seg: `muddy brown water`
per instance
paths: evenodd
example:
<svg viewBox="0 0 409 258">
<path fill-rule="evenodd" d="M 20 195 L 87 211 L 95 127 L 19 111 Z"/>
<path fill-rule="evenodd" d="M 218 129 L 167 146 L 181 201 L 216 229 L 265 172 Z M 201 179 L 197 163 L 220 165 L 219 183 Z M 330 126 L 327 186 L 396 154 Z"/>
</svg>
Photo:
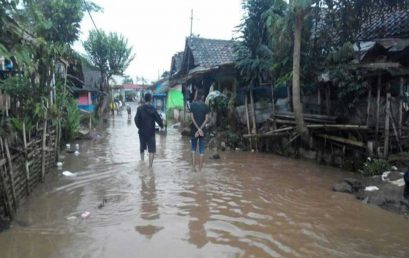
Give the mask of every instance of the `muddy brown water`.
<svg viewBox="0 0 409 258">
<path fill-rule="evenodd" d="M 139 161 L 137 131 L 132 121 L 127 121 L 125 112 L 109 121 L 109 127 L 100 139 L 80 142 L 80 155 L 65 154 L 63 170 L 54 170 L 47 177 L 46 183 L 40 185 L 20 207 L 17 218 L 10 229 L 0 234 L 0 257 L 190 257 L 409 257 L 409 222 L 401 216 L 359 202 L 349 195 L 331 192 L 331 187 L 337 180 L 351 175 L 344 171 L 329 167 L 319 166 L 313 163 L 272 155 L 242 152 L 222 152 L 220 160 L 207 160 L 202 172 L 192 172 L 189 163 L 190 152 L 188 140 L 182 137 L 174 130 L 169 130 L 167 136 L 157 135 L 157 157 L 152 170 L 148 169 L 146 164 Z M 66 177 L 61 174 L 64 169 L 75 173 L 75 177 Z M 81 219 L 81 213 L 90 211 L 89 217 Z"/>
</svg>

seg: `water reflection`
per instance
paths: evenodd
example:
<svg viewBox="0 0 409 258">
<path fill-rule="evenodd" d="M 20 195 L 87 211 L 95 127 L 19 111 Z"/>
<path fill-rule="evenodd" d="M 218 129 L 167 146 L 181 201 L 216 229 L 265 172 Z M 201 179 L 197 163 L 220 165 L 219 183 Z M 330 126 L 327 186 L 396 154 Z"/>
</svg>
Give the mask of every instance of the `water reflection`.
<svg viewBox="0 0 409 258">
<path fill-rule="evenodd" d="M 139 178 L 141 183 L 141 191 L 140 189 L 141 202 L 140 217 L 149 224 L 135 226 L 135 230 L 142 235 L 146 236 L 149 240 L 154 235 L 163 229 L 163 227 L 159 226 L 152 225 L 152 223 L 160 218 L 160 214 L 158 210 L 157 196 L 156 189 L 155 178 L 155 174 L 153 170 L 146 167 L 144 163 L 141 162 L 140 165 L 141 170 Z"/>
<path fill-rule="evenodd" d="M 200 248 L 207 244 L 209 241 L 205 227 L 205 223 L 209 220 L 210 216 L 207 193 L 206 191 L 207 183 L 205 179 L 202 175 L 197 175 L 197 179 L 195 179 L 192 188 L 188 189 L 191 193 L 192 202 L 191 207 L 189 214 L 190 220 L 188 225 L 189 229 L 189 241 L 195 245 Z"/>
</svg>

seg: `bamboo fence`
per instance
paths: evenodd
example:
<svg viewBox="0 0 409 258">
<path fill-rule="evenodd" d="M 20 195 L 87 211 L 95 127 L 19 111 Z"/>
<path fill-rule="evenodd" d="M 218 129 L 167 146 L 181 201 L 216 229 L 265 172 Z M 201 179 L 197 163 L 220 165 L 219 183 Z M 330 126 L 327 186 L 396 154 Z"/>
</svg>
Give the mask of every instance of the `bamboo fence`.
<svg viewBox="0 0 409 258">
<path fill-rule="evenodd" d="M 0 217 L 12 219 L 18 206 L 21 201 L 31 194 L 32 190 L 41 182 L 43 182 L 46 173 L 55 163 L 57 155 L 57 128 L 51 126 L 47 121 L 43 123 L 43 127 L 38 129 L 34 132 L 26 133 L 24 125 L 22 136 L 18 137 L 16 133 L 4 138 L 0 137 Z"/>
</svg>

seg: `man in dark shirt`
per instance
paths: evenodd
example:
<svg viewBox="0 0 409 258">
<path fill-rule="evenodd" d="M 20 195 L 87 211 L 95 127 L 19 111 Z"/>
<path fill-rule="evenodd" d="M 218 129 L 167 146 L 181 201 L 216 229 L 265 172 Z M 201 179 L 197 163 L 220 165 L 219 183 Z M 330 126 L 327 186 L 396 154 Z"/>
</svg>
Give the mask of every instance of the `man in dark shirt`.
<svg viewBox="0 0 409 258">
<path fill-rule="evenodd" d="M 152 95 L 150 93 L 146 93 L 144 98 L 146 103 L 137 108 L 137 112 L 134 118 L 135 123 L 139 131 L 140 148 L 141 160 L 144 161 L 144 152 L 147 147 L 149 154 L 149 167 L 152 167 L 154 156 L 155 151 L 156 153 L 155 130 L 155 121 L 163 129 L 163 122 L 160 116 L 153 106 L 150 103 L 152 99 Z"/>
<path fill-rule="evenodd" d="M 195 168 L 196 160 L 196 156 L 197 142 L 199 142 L 199 151 L 200 155 L 199 166 L 199 170 L 201 170 L 203 166 L 204 155 L 205 143 L 204 128 L 208 121 L 208 116 L 209 110 L 208 106 L 204 103 L 203 99 L 204 99 L 203 91 L 198 90 L 195 101 L 190 105 L 191 117 L 192 121 L 191 130 L 192 156 L 192 162 L 193 168 Z"/>
</svg>

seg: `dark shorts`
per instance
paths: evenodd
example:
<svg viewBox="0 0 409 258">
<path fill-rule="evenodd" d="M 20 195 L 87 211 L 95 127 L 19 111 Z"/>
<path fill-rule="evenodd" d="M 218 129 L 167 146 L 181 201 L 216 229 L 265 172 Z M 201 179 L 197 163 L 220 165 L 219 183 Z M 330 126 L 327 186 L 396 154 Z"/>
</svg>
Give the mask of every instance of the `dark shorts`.
<svg viewBox="0 0 409 258">
<path fill-rule="evenodd" d="M 154 153 L 156 152 L 156 148 L 155 135 L 153 135 L 149 137 L 144 136 L 140 134 L 139 133 L 140 147 L 140 151 L 141 153 L 145 151 L 147 148 L 149 153 Z"/>
</svg>

